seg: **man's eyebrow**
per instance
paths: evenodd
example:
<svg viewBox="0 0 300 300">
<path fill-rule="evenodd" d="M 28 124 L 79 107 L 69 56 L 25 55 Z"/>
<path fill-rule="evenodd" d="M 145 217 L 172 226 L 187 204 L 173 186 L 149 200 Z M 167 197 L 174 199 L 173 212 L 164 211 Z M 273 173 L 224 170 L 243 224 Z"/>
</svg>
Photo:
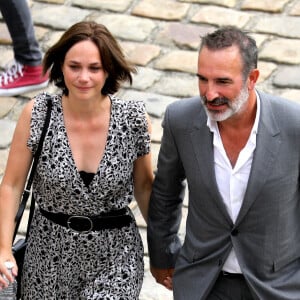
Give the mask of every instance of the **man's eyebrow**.
<svg viewBox="0 0 300 300">
<path fill-rule="evenodd" d="M 232 82 L 232 79 L 228 77 L 219 77 L 215 79 L 215 81 L 230 82 Z M 196 76 L 200 79 L 206 79 L 206 77 L 198 73 L 196 73 Z"/>
<path fill-rule="evenodd" d="M 200 79 L 205 78 L 204 76 L 198 73 L 194 74 L 199 78 L 202 78 Z"/>
</svg>

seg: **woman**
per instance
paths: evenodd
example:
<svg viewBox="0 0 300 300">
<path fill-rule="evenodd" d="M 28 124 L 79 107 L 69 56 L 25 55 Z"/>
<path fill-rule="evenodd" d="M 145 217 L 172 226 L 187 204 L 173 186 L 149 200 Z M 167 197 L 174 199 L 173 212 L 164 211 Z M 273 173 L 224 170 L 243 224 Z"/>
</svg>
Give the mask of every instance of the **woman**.
<svg viewBox="0 0 300 300">
<path fill-rule="evenodd" d="M 61 39 L 46 52 L 44 59 L 44 70 L 49 72 L 50 80 L 63 90 L 61 95 L 52 95 L 53 105 L 49 127 L 33 184 L 33 192 L 37 205 L 30 233 L 23 274 L 23 299 L 37 300 L 46 299 L 138 299 L 143 277 L 143 247 L 137 226 L 127 205 L 135 198 L 146 221 L 148 205 L 153 177 L 150 152 L 150 125 L 143 103 L 138 101 L 123 101 L 112 95 L 119 89 L 122 81 L 132 81 L 131 73 L 136 71 L 125 59 L 115 39 L 104 26 L 91 22 L 81 22 L 74 25 L 62 35 Z M 14 227 L 14 219 L 29 168 L 38 143 L 46 112 L 45 94 L 40 94 L 27 104 L 21 115 L 15 131 L 5 174 L 0 188 L 0 272 L 5 273 L 4 262 L 8 260 L 14 261 L 11 251 L 11 243 Z M 97 220 L 90 223 L 90 216 Z M 18 272 L 16 266 L 12 272 Z"/>
</svg>

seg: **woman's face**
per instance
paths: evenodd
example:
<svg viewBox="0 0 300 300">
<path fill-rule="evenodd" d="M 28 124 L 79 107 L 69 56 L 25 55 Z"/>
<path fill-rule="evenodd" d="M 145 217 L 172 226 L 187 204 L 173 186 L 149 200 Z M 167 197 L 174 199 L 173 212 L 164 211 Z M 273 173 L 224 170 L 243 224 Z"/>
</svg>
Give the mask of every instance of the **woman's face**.
<svg viewBox="0 0 300 300">
<path fill-rule="evenodd" d="M 91 40 L 86 40 L 77 43 L 70 48 L 66 54 L 65 59 L 62 66 L 62 70 L 64 77 L 65 84 L 69 91 L 69 96 L 78 98 L 87 99 L 101 96 L 101 91 L 105 83 L 108 73 L 103 69 L 99 51 L 96 45 Z"/>
</svg>

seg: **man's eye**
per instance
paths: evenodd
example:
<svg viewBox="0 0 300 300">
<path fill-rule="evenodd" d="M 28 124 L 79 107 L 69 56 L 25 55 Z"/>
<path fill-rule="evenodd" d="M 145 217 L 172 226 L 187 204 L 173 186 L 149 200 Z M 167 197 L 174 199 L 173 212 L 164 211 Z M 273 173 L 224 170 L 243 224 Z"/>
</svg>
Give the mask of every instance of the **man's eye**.
<svg viewBox="0 0 300 300">
<path fill-rule="evenodd" d="M 218 80 L 217 83 L 224 85 L 228 84 L 231 82 L 227 80 Z"/>
<path fill-rule="evenodd" d="M 197 75 L 197 76 L 199 80 L 200 81 L 204 81 L 202 82 L 206 81 L 206 78 L 198 74 Z"/>
</svg>

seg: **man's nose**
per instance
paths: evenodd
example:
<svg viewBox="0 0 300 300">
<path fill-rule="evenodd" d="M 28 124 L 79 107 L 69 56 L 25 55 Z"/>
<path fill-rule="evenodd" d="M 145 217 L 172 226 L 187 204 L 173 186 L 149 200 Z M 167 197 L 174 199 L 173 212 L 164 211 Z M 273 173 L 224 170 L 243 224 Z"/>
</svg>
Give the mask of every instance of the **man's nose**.
<svg viewBox="0 0 300 300">
<path fill-rule="evenodd" d="M 207 101 L 211 101 L 219 97 L 219 96 L 216 86 L 212 83 L 208 83 L 206 86 L 205 90 L 202 92 L 204 92 L 203 95 L 204 96 L 206 97 Z"/>
</svg>

